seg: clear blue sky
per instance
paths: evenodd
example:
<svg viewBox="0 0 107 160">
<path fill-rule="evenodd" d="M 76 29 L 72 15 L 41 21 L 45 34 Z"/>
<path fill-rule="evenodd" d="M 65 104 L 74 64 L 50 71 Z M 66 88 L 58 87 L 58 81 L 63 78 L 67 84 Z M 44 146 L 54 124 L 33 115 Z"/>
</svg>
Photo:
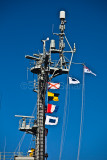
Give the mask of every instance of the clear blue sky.
<svg viewBox="0 0 107 160">
<path fill-rule="evenodd" d="M 33 80 L 33 75 L 29 72 L 29 81 L 27 81 L 26 74 L 26 69 L 29 65 L 28 61 L 23 57 L 27 54 L 33 55 L 34 52 L 42 51 L 42 45 L 41 40 L 48 37 L 53 38 L 52 33 L 52 24 L 54 24 L 54 31 L 58 33 L 59 23 L 59 11 L 63 9 L 66 11 L 66 18 L 67 22 L 66 27 L 66 35 L 71 45 L 75 42 L 77 51 L 75 53 L 73 61 L 78 62 L 84 62 L 91 70 L 97 74 L 97 78 L 89 74 L 85 76 L 85 98 L 84 119 L 80 155 L 80 160 L 107 160 L 107 87 L 106 80 L 107 76 L 107 24 L 107 0 L 75 0 L 56 0 L 52 1 L 46 0 L 45 1 L 41 0 L 0 0 L 0 98 L 0 139 L 0 151 L 4 151 L 4 142 L 6 136 L 6 151 L 14 151 L 19 141 L 23 134 L 22 132 L 18 131 L 18 120 L 20 119 L 14 117 L 15 114 L 31 115 L 36 102 L 36 94 L 30 89 L 29 82 Z M 70 87 L 69 97 L 70 101 L 69 106 L 69 118 L 62 156 L 62 160 L 73 159 L 71 160 L 76 160 L 78 147 L 80 119 L 81 103 L 81 85 L 76 88 Z M 48 146 L 49 160 L 58 159 L 59 155 L 61 136 L 62 123 L 65 97 L 65 89 L 62 89 L 58 92 L 60 93 L 59 109 L 57 114 L 55 115 L 59 117 L 59 122 L 57 126 L 49 126 L 48 141 Z M 78 79 L 82 82 L 82 67 L 73 65 L 69 74 Z M 21 148 L 21 151 L 27 152 L 31 137 L 27 134 Z M 66 85 L 66 76 L 55 78 L 54 82 L 62 82 Z M 27 87 L 26 89 L 21 86 L 26 83 Z M 47 49 L 49 48 L 49 44 L 47 42 Z M 68 59 L 69 55 L 67 55 Z"/>
</svg>

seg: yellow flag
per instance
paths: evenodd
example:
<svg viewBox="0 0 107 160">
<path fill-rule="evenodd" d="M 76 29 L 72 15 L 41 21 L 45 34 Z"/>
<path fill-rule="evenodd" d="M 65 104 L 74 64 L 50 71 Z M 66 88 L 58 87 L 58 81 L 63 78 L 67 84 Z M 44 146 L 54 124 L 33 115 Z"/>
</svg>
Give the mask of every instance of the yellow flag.
<svg viewBox="0 0 107 160">
<path fill-rule="evenodd" d="M 48 96 L 53 97 L 54 97 L 54 93 L 50 92 L 48 92 Z"/>
<path fill-rule="evenodd" d="M 53 97 L 53 101 L 59 101 L 58 97 Z"/>
</svg>

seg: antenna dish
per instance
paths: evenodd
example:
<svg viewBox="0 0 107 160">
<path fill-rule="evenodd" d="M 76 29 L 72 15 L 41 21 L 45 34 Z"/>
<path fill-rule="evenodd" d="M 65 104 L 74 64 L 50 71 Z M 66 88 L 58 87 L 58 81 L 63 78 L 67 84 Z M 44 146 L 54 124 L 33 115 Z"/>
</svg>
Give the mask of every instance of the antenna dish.
<svg viewBox="0 0 107 160">
<path fill-rule="evenodd" d="M 15 117 L 28 118 L 34 118 L 34 116 L 29 116 L 19 115 L 15 115 Z"/>
</svg>

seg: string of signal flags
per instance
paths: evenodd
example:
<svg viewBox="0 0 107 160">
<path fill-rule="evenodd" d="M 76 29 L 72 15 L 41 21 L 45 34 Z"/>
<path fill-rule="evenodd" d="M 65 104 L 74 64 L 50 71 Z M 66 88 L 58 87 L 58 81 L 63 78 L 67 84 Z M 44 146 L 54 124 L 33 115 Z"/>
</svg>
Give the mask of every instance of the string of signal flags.
<svg viewBox="0 0 107 160">
<path fill-rule="evenodd" d="M 59 106 L 55 105 L 49 103 L 51 101 L 55 101 L 55 102 L 59 101 L 59 93 L 55 93 L 49 92 L 49 89 L 55 90 L 60 89 L 60 83 L 57 83 L 47 82 L 48 84 L 48 89 L 47 94 L 48 98 L 48 102 L 47 106 L 45 106 L 45 113 L 49 114 L 47 113 L 52 114 L 53 112 L 57 112 L 59 108 Z M 58 117 L 54 117 L 49 115 L 46 115 L 45 121 L 45 125 L 57 125 L 58 123 Z M 75 85 L 80 83 L 80 81 L 75 78 L 69 77 L 68 78 L 69 84 Z M 89 68 L 84 65 L 83 71 L 83 75 L 85 73 L 94 74 L 92 75 L 96 76 L 96 74 L 92 72 Z"/>
<path fill-rule="evenodd" d="M 59 101 L 59 93 L 55 93 L 49 92 L 49 89 L 56 90 L 56 89 L 60 89 L 60 83 L 55 83 L 47 82 L 48 84 L 48 89 L 47 94 L 48 98 L 48 102 L 47 106 L 45 106 L 45 113 L 48 113 L 52 114 L 53 112 L 57 112 L 59 107 L 60 106 L 54 105 L 49 103 L 51 101 L 55 101 L 55 102 Z M 58 123 L 58 117 L 55 117 L 47 115 L 46 114 L 45 125 L 57 125 Z"/>
</svg>

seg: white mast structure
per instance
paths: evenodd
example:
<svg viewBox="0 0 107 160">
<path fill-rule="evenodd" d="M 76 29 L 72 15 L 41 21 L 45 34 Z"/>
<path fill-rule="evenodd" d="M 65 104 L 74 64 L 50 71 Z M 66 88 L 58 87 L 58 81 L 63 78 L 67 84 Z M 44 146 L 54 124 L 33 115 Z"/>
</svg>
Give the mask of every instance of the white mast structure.
<svg viewBox="0 0 107 160">
<path fill-rule="evenodd" d="M 34 66 L 30 68 L 30 70 L 33 74 L 37 74 L 38 80 L 37 79 L 37 84 L 34 90 L 37 94 L 37 120 L 34 120 L 34 124 L 32 127 L 29 122 L 27 126 L 26 122 L 26 119 L 30 119 L 35 117 L 29 116 L 18 116 L 23 118 L 22 119 L 19 128 L 20 131 L 24 131 L 28 133 L 32 134 L 37 137 L 36 138 L 35 150 L 35 154 L 33 158 L 35 160 L 45 160 L 46 157 L 46 160 L 48 156 L 49 155 L 45 154 L 45 97 L 47 86 L 47 82 L 51 81 L 54 77 L 59 76 L 57 75 L 68 74 L 69 72 L 71 63 L 73 55 L 74 52 L 76 51 L 75 44 L 74 45 L 74 49 L 72 49 L 66 37 L 64 32 L 65 28 L 65 22 L 66 24 L 65 17 L 65 11 L 60 11 L 60 17 L 59 15 L 60 20 L 60 24 L 59 29 L 60 29 L 60 33 L 52 33 L 55 35 L 59 36 L 59 49 L 56 49 L 55 46 L 55 40 L 52 39 L 50 43 L 50 48 L 48 52 L 46 50 L 46 43 L 49 39 L 48 37 L 46 40 L 42 40 L 43 44 L 43 53 L 37 54 L 33 54 L 33 56 L 26 55 L 25 58 L 29 59 L 33 61 L 34 61 Z M 58 54 L 59 52 L 59 59 L 56 65 L 55 63 L 50 60 L 52 59 L 51 56 L 53 53 Z M 70 61 L 66 61 L 66 57 L 64 55 L 65 52 L 73 54 L 71 56 L 71 60 Z M 70 48 L 70 51 L 64 51 L 65 46 L 64 39 L 64 37 L 67 42 Z M 15 159 L 19 160 L 20 159 L 29 159 L 27 158 L 25 157 L 21 158 L 16 157 Z M 31 159 L 30 157 L 28 158 Z"/>
</svg>

